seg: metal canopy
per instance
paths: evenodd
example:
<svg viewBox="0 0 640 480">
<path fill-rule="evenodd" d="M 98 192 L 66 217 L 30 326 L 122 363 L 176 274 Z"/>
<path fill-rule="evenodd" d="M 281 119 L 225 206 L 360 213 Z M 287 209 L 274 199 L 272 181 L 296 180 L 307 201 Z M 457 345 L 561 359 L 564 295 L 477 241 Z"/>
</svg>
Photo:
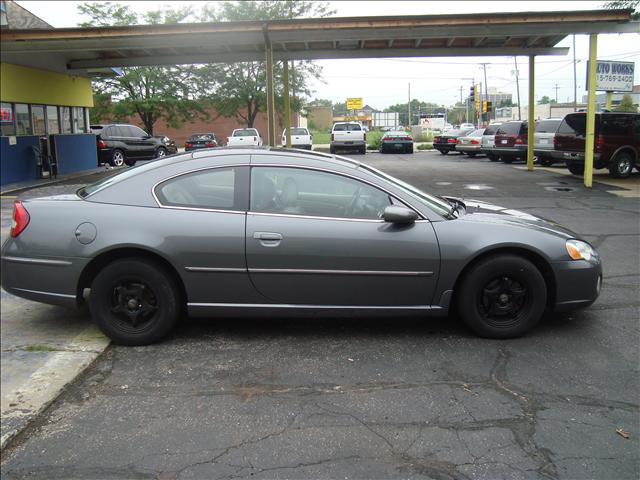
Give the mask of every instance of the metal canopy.
<svg viewBox="0 0 640 480">
<path fill-rule="evenodd" d="M 566 55 L 569 49 L 555 46 L 569 34 L 620 33 L 640 33 L 639 22 L 630 22 L 631 10 L 597 10 L 591 11 L 507 13 L 413 16 L 304 19 L 260 22 L 238 22 L 87 28 L 69 28 L 49 30 L 3 30 L 0 36 L 2 62 L 64 72 L 89 73 L 94 69 L 109 67 L 250 61 L 264 61 L 266 41 L 271 42 L 274 60 L 459 56 Z"/>
</svg>

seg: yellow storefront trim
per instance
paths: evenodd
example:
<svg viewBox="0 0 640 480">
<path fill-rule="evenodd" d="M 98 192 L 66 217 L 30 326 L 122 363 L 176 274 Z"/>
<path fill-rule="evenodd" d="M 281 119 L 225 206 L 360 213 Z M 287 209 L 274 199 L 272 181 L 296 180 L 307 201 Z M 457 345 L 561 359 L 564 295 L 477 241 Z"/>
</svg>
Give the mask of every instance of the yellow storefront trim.
<svg viewBox="0 0 640 480">
<path fill-rule="evenodd" d="M 67 75 L 5 63 L 0 63 L 0 99 L 5 102 L 88 107 L 93 107 L 93 98 L 90 78 Z"/>
</svg>

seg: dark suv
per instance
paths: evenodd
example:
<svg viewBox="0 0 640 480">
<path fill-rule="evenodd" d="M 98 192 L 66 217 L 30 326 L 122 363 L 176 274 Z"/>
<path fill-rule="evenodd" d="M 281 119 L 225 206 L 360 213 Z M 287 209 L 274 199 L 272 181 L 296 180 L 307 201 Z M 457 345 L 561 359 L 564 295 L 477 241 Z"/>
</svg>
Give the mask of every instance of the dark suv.
<svg viewBox="0 0 640 480">
<path fill-rule="evenodd" d="M 594 147 L 594 169 L 608 168 L 612 177 L 624 178 L 630 175 L 634 166 L 640 171 L 640 114 L 628 113 L 606 112 L 608 113 L 596 113 L 595 118 Z M 573 113 L 566 115 L 559 127 L 554 138 L 554 154 L 556 158 L 564 160 L 571 173 L 579 175 L 584 174 L 584 156 L 586 129 L 586 113 Z"/>
<path fill-rule="evenodd" d="M 135 164 L 137 160 L 146 160 L 166 156 L 167 148 L 162 138 L 153 137 L 137 126 L 125 124 L 107 124 L 105 125 L 91 125 L 91 130 L 96 136 L 99 164 L 108 163 L 114 166 L 121 166 L 125 164 L 131 166 Z"/>
<path fill-rule="evenodd" d="M 499 156 L 504 163 L 511 163 L 515 160 L 525 160 L 527 155 L 528 129 L 528 123 L 525 121 L 508 121 L 500 125 L 495 135 L 495 146 L 492 150 L 493 154 Z"/>
</svg>

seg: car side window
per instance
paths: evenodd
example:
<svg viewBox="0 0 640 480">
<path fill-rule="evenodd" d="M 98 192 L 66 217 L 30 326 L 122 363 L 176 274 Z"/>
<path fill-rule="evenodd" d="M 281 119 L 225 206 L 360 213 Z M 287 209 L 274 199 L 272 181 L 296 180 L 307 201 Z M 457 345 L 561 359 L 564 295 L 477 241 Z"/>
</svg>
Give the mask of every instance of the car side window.
<svg viewBox="0 0 640 480">
<path fill-rule="evenodd" d="M 605 135 L 624 135 L 628 134 L 629 125 L 630 125 L 631 116 L 627 115 L 602 115 L 601 128 L 600 134 Z"/>
<path fill-rule="evenodd" d="M 183 175 L 167 180 L 156 186 L 155 193 L 162 206 L 231 210 L 240 210 L 235 192 L 236 168 L 220 168 L 201 171 Z"/>
<path fill-rule="evenodd" d="M 271 167 L 253 167 L 251 173 L 250 211 L 256 212 L 295 215 L 379 220 L 386 207 L 393 203 L 388 194 L 363 182 L 336 174 L 299 168 Z"/>
<path fill-rule="evenodd" d="M 148 135 L 145 131 L 138 127 L 134 126 L 128 126 L 129 134 L 130 136 L 135 137 L 145 137 Z"/>
</svg>

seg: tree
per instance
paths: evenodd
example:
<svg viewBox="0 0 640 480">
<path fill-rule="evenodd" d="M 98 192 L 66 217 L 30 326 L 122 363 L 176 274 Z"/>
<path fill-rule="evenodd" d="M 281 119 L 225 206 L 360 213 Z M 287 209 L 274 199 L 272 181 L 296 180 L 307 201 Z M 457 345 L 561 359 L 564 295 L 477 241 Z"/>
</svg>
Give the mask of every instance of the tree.
<svg viewBox="0 0 640 480">
<path fill-rule="evenodd" d="M 614 108 L 615 111 L 637 113 L 638 111 L 638 105 L 634 105 L 631 95 L 627 94 L 624 94 L 622 99 L 620 103 Z"/>
<path fill-rule="evenodd" d="M 630 17 L 634 20 L 640 20 L 640 12 L 637 10 L 640 3 L 640 0 L 614 0 L 608 2 L 603 5 L 603 8 L 608 9 L 628 9 L 635 10 Z"/>
<path fill-rule="evenodd" d="M 197 80 L 197 70 L 193 67 L 124 67 L 121 76 L 94 80 L 93 85 L 96 102 L 96 108 L 92 114 L 96 119 L 125 120 L 133 115 L 137 115 L 149 134 L 153 135 L 154 125 L 158 120 L 163 119 L 171 126 L 176 127 L 194 115 L 205 116 L 205 103 L 198 101 L 190 93 Z M 102 3 L 94 2 L 79 5 L 78 9 L 81 14 L 90 18 L 79 25 L 84 26 L 128 25 L 142 23 L 156 24 L 165 23 L 177 23 L 193 19 L 193 12 L 190 6 L 173 9 L 165 7 L 144 14 L 140 17 L 128 6 L 119 5 L 109 2 Z"/>
<path fill-rule="evenodd" d="M 545 96 L 542 97 L 538 102 L 539 105 L 546 104 L 552 104 L 556 103 L 555 99 L 551 99 L 550 97 L 545 95 Z"/>
<path fill-rule="evenodd" d="M 201 77 L 209 80 L 204 86 L 204 92 L 210 99 L 218 114 L 228 117 L 234 117 L 251 128 L 259 112 L 266 111 L 266 70 L 264 61 L 226 64 L 214 64 L 198 67 Z M 289 0 L 279 1 L 270 0 L 266 1 L 221 2 L 217 11 L 209 4 L 204 7 L 198 19 L 208 22 L 287 19 L 306 17 L 323 17 L 334 13 L 321 2 L 298 0 Z M 291 87 L 289 93 L 294 95 L 291 105 L 293 112 L 301 112 L 303 103 L 302 98 L 311 95 L 309 78 L 321 78 L 321 68 L 311 61 L 296 61 L 289 74 Z M 282 62 L 274 62 L 275 96 L 276 109 L 281 112 L 284 104 L 282 78 Z"/>
<path fill-rule="evenodd" d="M 516 106 L 511 99 L 504 99 L 498 104 L 496 108 L 508 107 L 512 107 Z"/>
</svg>

